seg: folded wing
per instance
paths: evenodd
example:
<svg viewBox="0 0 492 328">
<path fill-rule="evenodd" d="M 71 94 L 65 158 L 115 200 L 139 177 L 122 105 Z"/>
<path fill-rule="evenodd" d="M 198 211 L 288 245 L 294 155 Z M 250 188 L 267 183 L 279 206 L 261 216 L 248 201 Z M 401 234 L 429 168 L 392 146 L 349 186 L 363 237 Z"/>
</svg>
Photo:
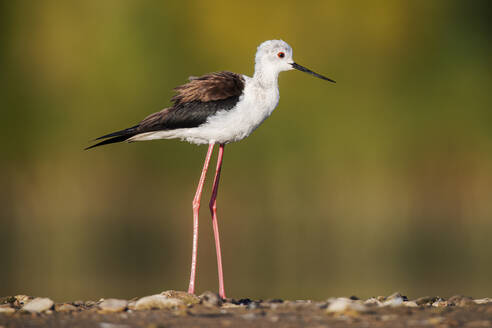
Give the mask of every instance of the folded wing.
<svg viewBox="0 0 492 328">
<path fill-rule="evenodd" d="M 229 110 L 235 107 L 244 89 L 244 78 L 240 75 L 226 71 L 222 71 L 191 79 L 190 82 L 175 88 L 176 94 L 172 99 L 173 106 L 152 114 L 148 116 L 137 125 L 129 128 L 111 133 L 96 139 L 106 139 L 98 143 L 87 148 L 88 149 L 107 144 L 125 141 L 139 134 L 156 131 L 198 127 L 206 122 L 209 117 L 222 110 Z"/>
</svg>

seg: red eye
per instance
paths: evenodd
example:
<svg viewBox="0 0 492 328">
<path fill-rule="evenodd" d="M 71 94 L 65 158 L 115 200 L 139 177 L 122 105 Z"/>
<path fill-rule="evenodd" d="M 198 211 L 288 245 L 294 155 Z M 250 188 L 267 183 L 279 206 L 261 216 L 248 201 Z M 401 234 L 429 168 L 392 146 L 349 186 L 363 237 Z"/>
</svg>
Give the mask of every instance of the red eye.
<svg viewBox="0 0 492 328">
<path fill-rule="evenodd" d="M 280 58 L 284 58 L 285 57 L 285 53 L 284 52 L 280 52 L 276 55 Z"/>
</svg>

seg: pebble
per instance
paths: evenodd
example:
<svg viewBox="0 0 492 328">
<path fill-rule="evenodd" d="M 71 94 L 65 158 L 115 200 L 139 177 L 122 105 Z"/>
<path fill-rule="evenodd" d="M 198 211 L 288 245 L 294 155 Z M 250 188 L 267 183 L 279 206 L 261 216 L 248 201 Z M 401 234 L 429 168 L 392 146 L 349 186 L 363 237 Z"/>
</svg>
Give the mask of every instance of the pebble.
<svg viewBox="0 0 492 328">
<path fill-rule="evenodd" d="M 402 305 L 404 300 L 403 299 L 400 295 L 399 297 L 395 297 L 387 300 L 382 303 L 382 306 L 389 306 L 393 307 Z"/>
<path fill-rule="evenodd" d="M 407 296 L 402 295 L 400 292 L 396 292 L 392 294 L 386 298 L 386 302 L 387 301 L 395 299 L 402 299 L 404 301 L 408 301 L 408 300 Z"/>
<path fill-rule="evenodd" d="M 421 297 L 414 300 L 414 302 L 418 305 L 430 305 L 436 301 L 436 300 L 440 298 L 438 297 L 424 296 L 426 297 Z"/>
<path fill-rule="evenodd" d="M 85 303 L 84 301 L 84 306 L 87 307 L 91 307 L 97 304 L 95 301 L 86 301 Z"/>
<path fill-rule="evenodd" d="M 268 303 L 281 303 L 285 302 L 283 300 L 278 298 L 273 298 L 275 299 L 269 299 L 265 301 Z"/>
<path fill-rule="evenodd" d="M 382 302 L 381 302 L 377 299 L 373 297 L 370 298 L 363 302 L 366 305 L 373 305 L 382 306 Z"/>
<path fill-rule="evenodd" d="M 433 307 L 446 307 L 450 305 L 448 302 L 441 298 L 438 298 L 438 299 L 430 305 Z"/>
<path fill-rule="evenodd" d="M 103 313 L 109 313 L 120 312 L 124 311 L 127 307 L 128 303 L 126 300 L 116 299 L 107 299 L 105 300 L 99 304 L 100 311 L 98 312 Z"/>
<path fill-rule="evenodd" d="M 236 300 L 232 300 L 232 303 L 239 305 L 247 305 L 252 302 L 252 300 L 248 298 L 241 298 L 243 299 Z"/>
<path fill-rule="evenodd" d="M 326 310 L 327 314 L 328 313 L 354 314 L 367 311 L 367 307 L 363 304 L 357 301 L 352 300 L 347 298 L 337 298 L 332 300 L 329 300 L 329 304 Z"/>
<path fill-rule="evenodd" d="M 0 297 L 0 304 L 6 304 L 8 303 L 13 304 L 16 300 L 17 299 L 13 296 L 6 296 L 4 297 Z"/>
<path fill-rule="evenodd" d="M 409 307 L 419 307 L 419 306 L 416 302 L 412 301 L 406 301 L 408 302 L 404 302 L 403 305 Z"/>
<path fill-rule="evenodd" d="M 68 303 L 63 303 L 65 304 L 56 304 L 55 307 L 55 311 L 58 312 L 67 312 L 76 311 L 78 310 L 76 306 L 73 305 Z"/>
<path fill-rule="evenodd" d="M 25 305 L 27 303 L 33 299 L 34 298 L 26 295 L 17 295 L 14 297 L 15 299 L 14 303 L 13 303 L 15 307 L 21 307 Z"/>
<path fill-rule="evenodd" d="M 237 304 L 231 303 L 223 303 L 222 308 L 226 309 L 235 308 L 241 308 L 242 306 Z"/>
<path fill-rule="evenodd" d="M 39 313 L 40 312 L 46 311 L 52 308 L 54 304 L 54 303 L 51 299 L 47 298 L 40 298 L 38 297 L 23 306 L 22 308 L 24 311 L 33 312 Z"/>
<path fill-rule="evenodd" d="M 249 303 L 246 307 L 246 309 L 251 310 L 260 308 L 260 303 L 258 302 L 253 302 Z"/>
<path fill-rule="evenodd" d="M 473 301 L 477 304 L 486 304 L 492 302 L 492 299 L 490 298 L 484 298 L 480 299 L 476 299 Z"/>
<path fill-rule="evenodd" d="M 7 306 L 1 305 L 0 308 L 0 314 L 7 314 L 7 315 L 15 313 L 16 310 L 8 305 Z"/>
<path fill-rule="evenodd" d="M 132 301 L 134 300 L 130 301 L 129 301 L 127 306 L 130 313 L 132 310 L 136 310 L 136 305 L 137 301 Z"/>
<path fill-rule="evenodd" d="M 161 295 L 162 295 L 168 298 L 174 298 L 182 300 L 186 305 L 188 305 L 199 304 L 201 300 L 198 296 L 182 291 L 169 290 L 161 293 Z"/>
<path fill-rule="evenodd" d="M 163 309 L 168 309 L 177 308 L 186 304 L 182 300 L 175 298 L 169 298 L 162 295 L 158 294 L 144 297 L 138 300 L 135 305 L 135 309 L 138 310 Z"/>
<path fill-rule="evenodd" d="M 222 300 L 218 294 L 208 291 L 207 291 L 198 297 L 201 299 L 203 305 L 207 306 L 208 307 L 218 307 L 222 305 Z"/>
<path fill-rule="evenodd" d="M 476 304 L 471 297 L 464 296 L 458 295 L 457 295 L 450 297 L 447 301 L 447 303 L 450 305 L 460 306 L 459 307 L 474 305 Z"/>
</svg>

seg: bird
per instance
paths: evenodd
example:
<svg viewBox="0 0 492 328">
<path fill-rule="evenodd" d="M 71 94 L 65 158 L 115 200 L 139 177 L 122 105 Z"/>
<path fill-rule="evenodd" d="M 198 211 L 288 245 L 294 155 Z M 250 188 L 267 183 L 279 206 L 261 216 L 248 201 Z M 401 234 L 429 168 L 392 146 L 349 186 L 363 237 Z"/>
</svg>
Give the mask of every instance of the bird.
<svg viewBox="0 0 492 328">
<path fill-rule="evenodd" d="M 208 149 L 199 181 L 192 203 L 193 215 L 193 235 L 191 269 L 188 293 L 194 294 L 197 265 L 199 212 L 201 201 L 202 191 L 214 146 L 219 145 L 216 169 L 209 207 L 211 212 L 217 259 L 219 287 L 219 296 L 226 300 L 217 214 L 217 206 L 216 202 L 225 146 L 230 143 L 239 141 L 247 137 L 270 116 L 279 103 L 278 75 L 281 71 L 297 70 L 310 74 L 318 78 L 335 83 L 335 81 L 294 62 L 292 48 L 284 40 L 268 40 L 260 44 L 256 50 L 254 73 L 252 77 L 227 71 L 209 73 L 199 77 L 191 76 L 188 82 L 175 88 L 176 94 L 171 98 L 172 106 L 147 116 L 139 123 L 128 128 L 104 135 L 96 139 L 101 141 L 86 148 L 87 149 L 114 143 L 142 141 L 160 139 L 176 139 L 199 145 L 208 145 Z"/>
</svg>

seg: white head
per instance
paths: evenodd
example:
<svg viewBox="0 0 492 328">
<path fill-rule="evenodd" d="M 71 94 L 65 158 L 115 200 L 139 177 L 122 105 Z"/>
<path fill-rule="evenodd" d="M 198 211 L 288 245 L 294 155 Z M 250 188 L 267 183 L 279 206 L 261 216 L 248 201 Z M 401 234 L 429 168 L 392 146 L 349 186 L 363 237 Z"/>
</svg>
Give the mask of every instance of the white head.
<svg viewBox="0 0 492 328">
<path fill-rule="evenodd" d="M 293 68 L 291 64 L 293 63 L 292 54 L 292 48 L 285 42 L 281 40 L 270 40 L 262 43 L 258 46 L 255 59 L 256 65 L 259 67 L 272 69 L 278 73 L 284 71 L 292 70 Z"/>
<path fill-rule="evenodd" d="M 255 75 L 261 77 L 261 79 L 265 79 L 265 75 L 269 75 L 276 78 L 280 72 L 295 69 L 311 74 L 319 78 L 333 82 L 335 81 L 313 72 L 310 70 L 294 62 L 292 48 L 287 43 L 282 40 L 269 40 L 260 44 L 257 49 L 255 60 Z"/>
</svg>

